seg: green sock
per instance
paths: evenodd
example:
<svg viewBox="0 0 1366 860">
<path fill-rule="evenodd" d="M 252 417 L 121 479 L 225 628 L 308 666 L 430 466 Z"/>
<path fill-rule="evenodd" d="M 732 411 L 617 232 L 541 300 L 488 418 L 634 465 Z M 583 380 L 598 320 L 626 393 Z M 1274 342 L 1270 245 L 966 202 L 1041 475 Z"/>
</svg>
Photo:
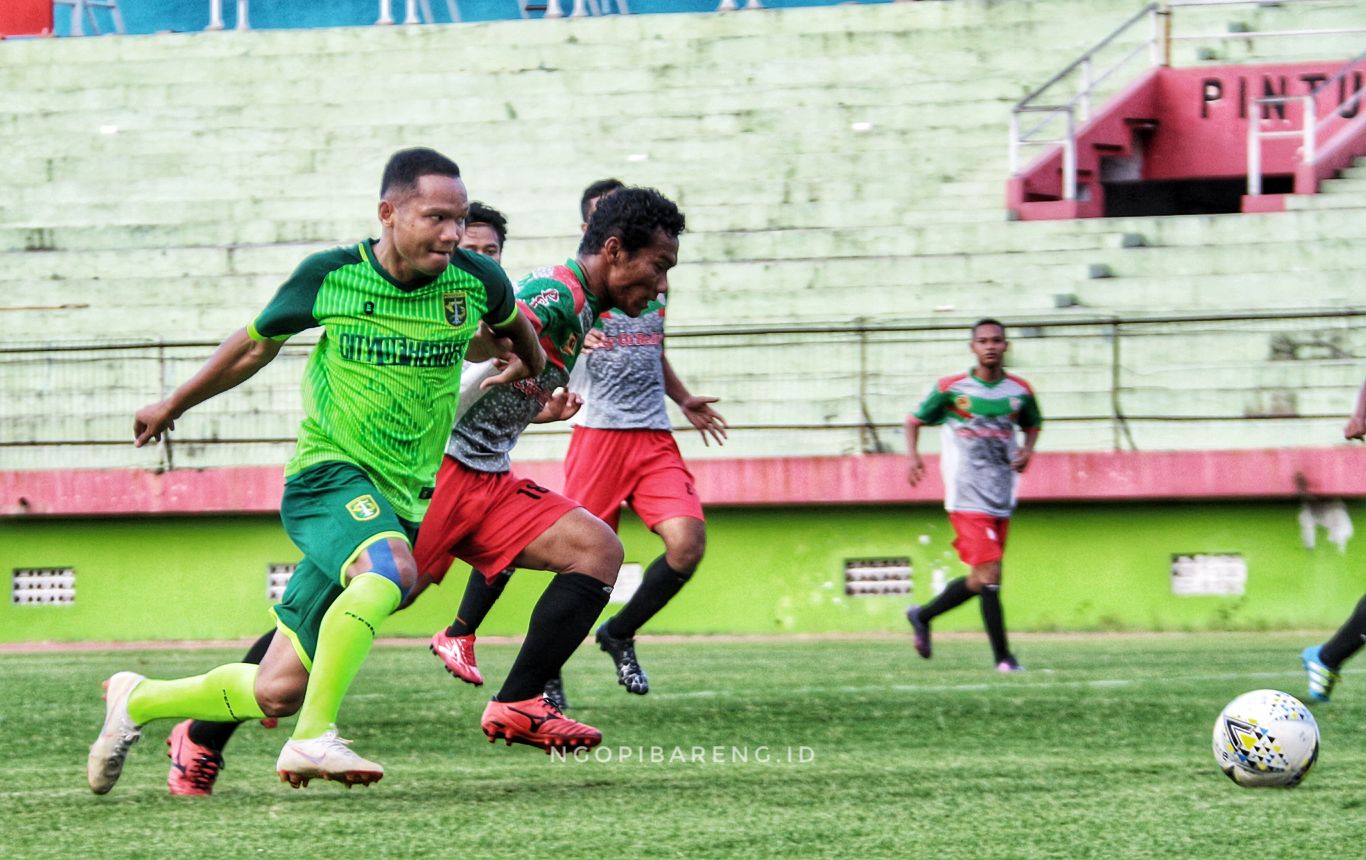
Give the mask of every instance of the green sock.
<svg viewBox="0 0 1366 860">
<path fill-rule="evenodd" d="M 254 686 L 259 666 L 247 663 L 233 663 L 220 666 L 202 675 L 172 680 L 145 679 L 135 687 L 128 699 L 129 717 L 139 725 L 161 718 L 187 718 L 218 722 L 234 722 L 264 717 L 263 713 L 255 698 Z"/>
<path fill-rule="evenodd" d="M 355 577 L 326 612 L 320 626 L 316 651 L 304 701 L 300 709 L 293 739 L 308 739 L 319 737 L 335 724 L 341 702 L 371 647 L 380 624 L 397 609 L 401 599 L 400 588 L 390 580 L 377 574 L 366 572 Z"/>
</svg>

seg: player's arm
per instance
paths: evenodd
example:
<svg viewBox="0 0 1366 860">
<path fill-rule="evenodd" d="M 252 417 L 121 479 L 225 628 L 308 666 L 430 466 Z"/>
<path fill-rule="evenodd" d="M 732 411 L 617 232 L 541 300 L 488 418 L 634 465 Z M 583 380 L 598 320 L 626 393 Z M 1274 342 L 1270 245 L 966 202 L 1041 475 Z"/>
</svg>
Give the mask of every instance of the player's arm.
<svg viewBox="0 0 1366 860">
<path fill-rule="evenodd" d="M 469 343 L 465 356 L 465 362 L 477 364 L 491 359 L 504 357 L 511 351 L 512 343 L 509 338 L 498 336 L 485 322 L 481 321 L 476 334 Z"/>
<path fill-rule="evenodd" d="M 199 371 L 164 400 L 144 407 L 135 414 L 134 432 L 136 448 L 159 438 L 163 432 L 174 428 L 174 421 L 190 408 L 245 381 L 274 359 L 290 336 L 321 324 L 313 315 L 313 307 L 322 283 L 329 272 L 341 265 L 360 259 L 359 252 L 347 247 L 314 254 L 305 259 L 279 289 L 264 310 L 246 327 L 235 332 L 224 341 Z"/>
<path fill-rule="evenodd" d="M 162 401 L 148 405 L 137 411 L 134 423 L 135 447 L 141 447 L 149 441 L 158 441 L 166 430 L 174 429 L 174 421 L 194 406 L 245 381 L 276 357 L 283 345 L 283 341 L 253 339 L 243 327 L 225 339 L 199 371 Z"/>
<path fill-rule="evenodd" d="M 914 488 L 925 478 L 926 468 L 918 450 L 919 434 L 921 426 L 940 424 L 944 419 L 950 399 L 945 380 L 942 380 L 931 386 L 930 391 L 916 409 L 906 418 L 904 426 L 908 455 L 908 482 Z"/>
<path fill-rule="evenodd" d="M 1356 407 L 1345 428 L 1344 435 L 1346 439 L 1363 439 L 1366 435 L 1366 383 L 1364 383 L 1358 395 Z"/>
<path fill-rule="evenodd" d="M 683 414 L 700 434 L 705 444 L 709 445 L 712 438 L 721 446 L 727 437 L 728 425 L 723 417 L 711 408 L 710 404 L 718 402 L 719 398 L 692 395 L 674 371 L 666 356 L 661 357 L 666 395 L 678 405 Z"/>
<path fill-rule="evenodd" d="M 1037 401 L 1031 391 L 1026 397 L 1020 411 L 1018 421 L 1024 436 L 1024 444 L 1016 453 L 1011 462 L 1012 468 L 1019 473 L 1025 471 L 1032 457 L 1037 440 L 1041 429 L 1042 417 Z"/>
<path fill-rule="evenodd" d="M 518 313 L 509 323 L 492 328 L 496 338 L 507 338 L 510 342 L 510 354 L 507 366 L 497 374 L 484 380 L 479 387 L 486 389 L 495 385 L 504 384 L 525 378 L 535 378 L 545 369 L 546 357 L 539 341 L 536 329 L 525 314 Z"/>
<path fill-rule="evenodd" d="M 1041 428 L 1037 426 L 1024 428 L 1024 443 L 1018 450 L 1011 463 L 1012 468 L 1017 472 L 1023 472 L 1028 466 L 1034 452 L 1035 445 Z"/>
<path fill-rule="evenodd" d="M 904 424 L 904 428 L 908 454 L 908 471 L 907 475 L 908 483 L 913 487 L 917 486 L 924 477 L 926 472 L 925 465 L 918 451 L 920 428 L 926 423 L 913 414 L 907 417 Z"/>
</svg>

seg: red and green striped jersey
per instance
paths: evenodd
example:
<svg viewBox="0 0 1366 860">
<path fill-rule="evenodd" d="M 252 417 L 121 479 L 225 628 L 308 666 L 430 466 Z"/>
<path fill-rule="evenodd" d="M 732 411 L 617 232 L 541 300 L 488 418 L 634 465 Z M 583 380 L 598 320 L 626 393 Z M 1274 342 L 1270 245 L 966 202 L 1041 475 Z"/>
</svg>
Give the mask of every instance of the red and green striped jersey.
<svg viewBox="0 0 1366 860">
<path fill-rule="evenodd" d="M 547 357 L 546 365 L 540 376 L 493 387 L 481 395 L 454 427 L 445 449 L 448 454 L 469 468 L 486 472 L 505 472 L 511 469 L 510 452 L 522 433 L 558 387 L 565 386 L 579 356 L 585 334 L 599 312 L 599 300 L 586 289 L 586 277 L 578 263 L 571 259 L 563 265 L 539 268 L 521 280 L 517 287 L 518 303 L 535 327 Z"/>
<path fill-rule="evenodd" d="M 941 469 L 945 488 L 945 507 L 950 511 L 977 512 L 999 517 L 1010 517 L 1016 505 L 1016 473 L 1010 464 L 1017 450 L 1016 428 L 1029 429 L 1041 427 L 1042 417 L 1033 390 L 1025 380 L 1009 374 L 993 382 L 985 382 L 969 372 L 939 379 L 913 416 L 926 425 L 942 425 Z"/>
<path fill-rule="evenodd" d="M 460 371 L 466 348 L 481 319 L 502 327 L 518 314 L 508 277 L 497 263 L 482 255 L 458 249 L 441 275 L 401 285 L 377 262 L 372 240 L 311 255 L 299 267 L 247 329 L 251 338 L 282 340 L 307 329 L 322 326 L 324 334 L 308 359 L 303 382 L 304 414 L 296 452 L 286 467 L 286 477 L 327 460 L 349 462 L 363 469 L 401 517 L 417 522 L 422 518 L 458 401 Z"/>
</svg>

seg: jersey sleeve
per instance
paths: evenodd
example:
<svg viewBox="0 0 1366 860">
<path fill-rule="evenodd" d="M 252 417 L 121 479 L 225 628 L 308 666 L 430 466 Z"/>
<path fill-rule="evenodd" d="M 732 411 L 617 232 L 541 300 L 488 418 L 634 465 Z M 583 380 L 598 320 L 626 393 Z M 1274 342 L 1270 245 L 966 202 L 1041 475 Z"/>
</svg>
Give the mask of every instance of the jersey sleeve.
<svg viewBox="0 0 1366 860">
<path fill-rule="evenodd" d="M 932 385 L 928 394 L 916 409 L 912 412 L 912 416 L 925 425 L 936 425 L 943 422 L 951 396 L 937 383 Z"/>
<path fill-rule="evenodd" d="M 534 324 L 539 333 L 546 334 L 565 331 L 566 326 L 577 324 L 577 315 L 574 296 L 570 287 L 555 278 L 532 278 L 522 284 L 518 291 L 519 304 L 534 316 Z"/>
<path fill-rule="evenodd" d="M 344 263 L 334 250 L 310 255 L 280 287 L 273 298 L 248 326 L 248 334 L 254 340 L 286 340 L 291 336 L 321 324 L 314 315 L 314 308 L 318 294 L 327 275 Z"/>
<path fill-rule="evenodd" d="M 1018 425 L 1023 429 L 1037 429 L 1041 427 L 1043 419 L 1036 397 L 1032 393 L 1025 396 L 1018 414 Z"/>
<path fill-rule="evenodd" d="M 461 250 L 461 259 L 458 264 L 479 279 L 484 286 L 487 303 L 487 309 L 482 319 L 494 328 L 504 328 L 515 320 L 519 312 L 513 287 L 504 269 L 495 261 L 484 255 Z"/>
</svg>

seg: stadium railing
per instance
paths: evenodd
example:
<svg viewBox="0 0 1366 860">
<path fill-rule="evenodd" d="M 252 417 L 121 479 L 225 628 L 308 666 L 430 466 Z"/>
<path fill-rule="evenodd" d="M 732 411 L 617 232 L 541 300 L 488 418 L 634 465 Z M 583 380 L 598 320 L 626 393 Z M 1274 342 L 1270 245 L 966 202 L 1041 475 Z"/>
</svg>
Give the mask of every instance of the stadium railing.
<svg viewBox="0 0 1366 860">
<path fill-rule="evenodd" d="M 1256 0 L 1170 0 L 1148 4 L 1019 101 L 1011 110 L 1008 152 L 1009 174 L 1018 177 L 1027 166 L 1022 157 L 1026 147 L 1061 148 L 1063 159 L 1063 200 L 1076 200 L 1078 193 L 1077 139 L 1081 128 L 1092 118 L 1092 109 L 1137 78 L 1134 61 L 1146 54 L 1148 63 L 1140 71 L 1173 64 L 1173 50 L 1176 43 L 1221 42 L 1278 39 L 1301 41 L 1313 39 L 1314 51 L 1324 50 L 1323 37 L 1366 33 L 1362 27 L 1301 27 L 1287 30 L 1261 29 L 1240 22 L 1228 25 L 1228 31 L 1178 32 L 1177 10 L 1201 7 L 1256 7 L 1260 12 L 1270 4 Z M 1330 14 L 1341 4 L 1320 0 L 1287 0 L 1274 6 L 1321 6 Z"/>
<path fill-rule="evenodd" d="M 1038 388 L 1049 424 L 1050 449 L 1071 451 L 1180 450 L 1298 446 L 1307 438 L 1330 439 L 1361 373 L 1349 358 L 1366 351 L 1366 308 L 1190 314 L 1011 318 L 1012 370 Z M 300 413 L 297 382 L 312 343 L 303 337 L 287 345 L 278 360 L 233 395 L 204 403 L 159 450 L 131 448 L 131 416 L 188 376 L 218 344 L 207 341 L 118 341 L 0 346 L 0 470 L 56 468 L 201 468 L 279 463 L 289 458 Z M 866 321 L 837 324 L 680 327 L 670 332 L 670 358 L 682 376 L 707 379 L 707 393 L 719 394 L 732 431 L 731 443 L 704 456 L 831 456 L 899 451 L 901 421 L 939 376 L 967 363 L 963 320 L 923 323 Z M 567 440 L 568 425 L 534 425 L 518 448 L 519 460 L 554 459 Z"/>
</svg>

